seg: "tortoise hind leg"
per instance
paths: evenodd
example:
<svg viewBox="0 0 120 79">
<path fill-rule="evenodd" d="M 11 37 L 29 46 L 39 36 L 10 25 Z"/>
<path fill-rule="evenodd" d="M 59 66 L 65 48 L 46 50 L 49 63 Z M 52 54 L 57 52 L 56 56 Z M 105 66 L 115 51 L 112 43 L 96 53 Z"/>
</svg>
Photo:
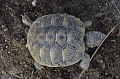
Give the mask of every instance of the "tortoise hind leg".
<svg viewBox="0 0 120 79">
<path fill-rule="evenodd" d="M 86 46 L 91 47 L 91 48 L 94 47 L 98 46 L 101 42 L 105 39 L 106 35 L 98 31 L 90 31 L 88 32 L 87 32 L 85 36 L 85 40 Z"/>
<path fill-rule="evenodd" d="M 30 27 L 32 25 L 33 21 L 31 20 L 30 19 L 27 15 L 21 15 L 22 17 L 22 21 L 24 24 L 29 26 Z"/>
</svg>

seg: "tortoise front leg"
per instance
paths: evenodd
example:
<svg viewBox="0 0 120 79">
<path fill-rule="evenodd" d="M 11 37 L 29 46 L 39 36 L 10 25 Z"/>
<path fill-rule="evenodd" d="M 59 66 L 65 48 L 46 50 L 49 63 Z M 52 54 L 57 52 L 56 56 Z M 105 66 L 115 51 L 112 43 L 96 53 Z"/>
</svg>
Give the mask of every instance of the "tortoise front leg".
<svg viewBox="0 0 120 79">
<path fill-rule="evenodd" d="M 88 69 L 90 64 L 90 56 L 86 53 L 85 53 L 83 58 L 82 61 L 81 61 L 79 66 L 84 69 Z"/>
<path fill-rule="evenodd" d="M 42 65 L 37 62 L 34 62 L 34 65 L 36 69 L 41 70 L 44 68 Z"/>
</svg>

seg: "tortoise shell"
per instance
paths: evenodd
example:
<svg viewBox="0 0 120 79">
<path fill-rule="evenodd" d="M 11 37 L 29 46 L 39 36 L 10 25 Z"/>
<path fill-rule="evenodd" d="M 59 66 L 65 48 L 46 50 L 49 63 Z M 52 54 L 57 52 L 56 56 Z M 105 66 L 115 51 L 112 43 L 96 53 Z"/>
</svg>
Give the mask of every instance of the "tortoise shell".
<svg viewBox="0 0 120 79">
<path fill-rule="evenodd" d="M 51 14 L 49 15 L 45 15 L 35 20 L 30 27 L 29 31 L 27 35 L 27 46 L 32 56 L 35 60 L 38 63 L 45 66 L 54 67 L 62 67 L 72 65 L 78 62 L 83 58 L 85 49 L 84 38 L 85 33 L 85 29 L 84 24 L 80 19 L 70 15 L 64 14 Z"/>
</svg>

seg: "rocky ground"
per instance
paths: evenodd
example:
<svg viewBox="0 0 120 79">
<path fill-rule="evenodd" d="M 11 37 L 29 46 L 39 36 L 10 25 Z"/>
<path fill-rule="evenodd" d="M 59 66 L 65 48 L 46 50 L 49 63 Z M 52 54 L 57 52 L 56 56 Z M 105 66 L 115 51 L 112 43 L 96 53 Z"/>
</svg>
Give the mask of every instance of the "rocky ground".
<svg viewBox="0 0 120 79">
<path fill-rule="evenodd" d="M 92 20 L 93 22 L 92 26 L 87 30 L 97 30 L 102 32 L 106 34 L 117 24 L 120 22 L 120 12 L 117 11 L 120 10 L 120 1 L 118 0 L 37 0 L 37 4 L 35 8 L 31 4 L 33 0 L 0 0 L 0 79 L 77 79 L 78 75 L 81 73 L 81 69 L 78 65 L 80 64 L 78 63 L 72 66 L 61 68 L 52 68 L 46 67 L 41 71 L 36 69 L 34 65 L 33 66 L 34 60 L 25 46 L 26 44 L 26 33 L 25 33 L 29 28 L 28 26 L 24 25 L 21 21 L 21 15 L 27 14 L 33 21 L 38 17 L 48 14 L 61 13 L 66 13 L 74 16 L 79 18 L 84 22 L 88 20 Z M 81 79 L 120 79 L 120 26 L 118 26 L 110 35 L 105 41 L 101 48 L 100 48 L 95 56 L 91 62 L 89 70 L 85 73 Z M 86 51 L 88 54 L 92 55 L 95 50 L 95 48 L 91 48 Z"/>
</svg>

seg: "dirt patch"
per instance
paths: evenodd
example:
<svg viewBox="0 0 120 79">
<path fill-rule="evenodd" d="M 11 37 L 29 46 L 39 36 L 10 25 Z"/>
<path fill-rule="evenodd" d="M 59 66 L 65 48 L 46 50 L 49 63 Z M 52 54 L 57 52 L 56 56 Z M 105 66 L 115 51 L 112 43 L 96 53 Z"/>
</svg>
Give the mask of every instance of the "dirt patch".
<svg viewBox="0 0 120 79">
<path fill-rule="evenodd" d="M 78 67 L 79 63 L 75 64 L 75 65 L 63 68 L 52 68 L 44 67 L 43 71 L 37 70 L 36 70 L 33 64 L 34 60 L 25 46 L 26 44 L 26 29 L 29 29 L 29 27 L 24 25 L 21 21 L 21 15 L 26 14 L 32 19 L 30 20 L 35 20 L 36 18 L 47 14 L 62 13 L 66 13 L 74 16 L 79 18 L 84 22 L 88 20 L 92 20 L 93 22 L 92 26 L 87 30 L 97 30 L 102 32 L 106 34 L 118 23 L 120 22 L 120 16 L 118 11 L 113 2 L 109 0 L 38 0 L 37 3 L 36 7 L 31 6 L 32 0 L 0 0 L 0 51 L 0 79 L 75 79 L 75 77 L 79 75 L 81 71 L 81 67 Z M 117 27 L 107 39 L 99 50 L 94 58 L 91 63 L 89 70 L 84 74 L 82 79 L 120 79 L 120 26 Z M 118 0 L 113 1 L 115 2 L 116 6 L 120 9 L 120 1 Z M 90 49 L 86 52 L 92 55 L 95 49 L 95 48 L 91 49 Z"/>
</svg>

